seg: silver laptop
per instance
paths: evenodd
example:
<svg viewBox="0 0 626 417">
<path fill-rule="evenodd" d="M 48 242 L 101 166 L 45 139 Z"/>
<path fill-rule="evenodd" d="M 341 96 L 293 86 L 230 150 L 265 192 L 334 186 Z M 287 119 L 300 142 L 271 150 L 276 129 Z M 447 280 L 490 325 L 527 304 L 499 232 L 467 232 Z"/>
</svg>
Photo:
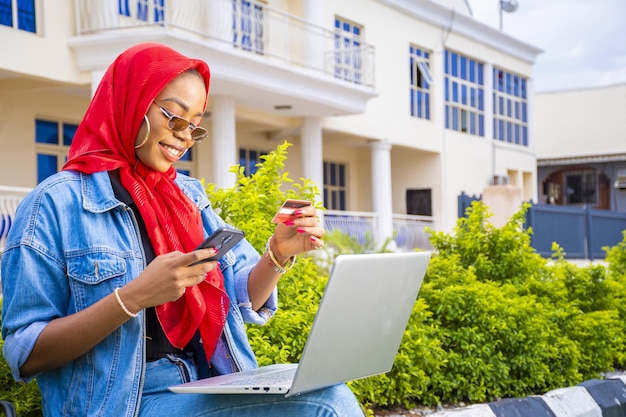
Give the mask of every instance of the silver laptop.
<svg viewBox="0 0 626 417">
<path fill-rule="evenodd" d="M 425 274 L 430 258 L 430 252 L 406 252 L 400 253 L 339 255 L 335 260 L 299 364 L 278 364 L 261 367 L 257 369 L 203 379 L 170 387 L 171 391 L 178 393 L 235 394 L 282 394 L 288 397 L 345 382 L 385 373 L 391 369 Z"/>
</svg>

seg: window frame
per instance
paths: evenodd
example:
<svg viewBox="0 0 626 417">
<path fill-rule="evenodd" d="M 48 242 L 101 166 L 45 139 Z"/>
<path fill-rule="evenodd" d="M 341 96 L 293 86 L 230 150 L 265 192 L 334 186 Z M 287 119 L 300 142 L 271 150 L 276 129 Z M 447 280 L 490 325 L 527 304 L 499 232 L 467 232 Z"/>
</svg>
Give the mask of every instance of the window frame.
<svg viewBox="0 0 626 417">
<path fill-rule="evenodd" d="M 327 161 L 323 161 L 323 199 L 324 207 L 328 210 L 346 211 L 348 208 L 347 195 L 348 197 L 348 180 L 347 176 L 348 172 L 348 167 L 346 163 Z"/>
<path fill-rule="evenodd" d="M 10 7 L 10 17 L 7 12 L 8 21 L 0 21 L 0 26 L 4 26 L 30 33 L 37 34 L 37 30 L 39 26 L 38 21 L 38 0 L 1 0 L 0 5 L 4 7 Z M 25 6 L 25 1 L 28 3 Z"/>
<path fill-rule="evenodd" d="M 335 55 L 334 70 L 335 78 L 342 79 L 357 84 L 362 84 L 363 62 L 361 46 L 363 37 L 364 26 L 347 19 L 335 15 L 334 29 L 335 33 L 334 37 L 335 41 Z"/>
<path fill-rule="evenodd" d="M 65 120 L 61 120 L 50 117 L 35 117 L 35 148 L 37 159 L 37 184 L 49 176 L 61 170 L 67 160 L 72 139 L 75 132 L 78 127 L 78 123 Z M 46 123 L 52 125 L 56 125 L 56 133 L 57 139 L 55 143 L 44 141 L 40 141 L 39 132 L 43 133 L 43 126 L 40 127 L 40 123 Z M 51 156 L 56 158 L 56 171 L 53 173 L 43 173 L 40 169 L 39 160 L 41 156 Z M 66 137 L 67 133 L 66 127 L 70 127 L 72 133 L 69 142 Z"/>
<path fill-rule="evenodd" d="M 485 106 L 484 63 L 475 59 L 450 50 L 446 49 L 444 60 L 444 90 L 445 112 L 445 128 L 452 130 L 481 137 L 485 137 Z"/>
<path fill-rule="evenodd" d="M 528 80 L 520 75 L 505 70 L 499 67 L 493 66 L 493 73 L 493 140 L 496 140 L 526 147 L 529 147 L 528 98 Z"/>
<path fill-rule="evenodd" d="M 410 85 L 409 89 L 410 95 L 410 115 L 417 118 L 430 120 L 431 116 L 431 94 L 430 85 L 434 82 L 430 70 L 430 58 L 431 52 L 414 45 L 409 45 L 409 64 L 410 78 L 409 76 Z"/>
<path fill-rule="evenodd" d="M 244 176 L 249 177 L 255 173 L 258 169 L 257 165 L 264 162 L 262 157 L 269 154 L 269 151 L 254 149 L 243 147 L 239 147 L 238 154 L 239 152 L 239 165 L 244 168 Z"/>
</svg>

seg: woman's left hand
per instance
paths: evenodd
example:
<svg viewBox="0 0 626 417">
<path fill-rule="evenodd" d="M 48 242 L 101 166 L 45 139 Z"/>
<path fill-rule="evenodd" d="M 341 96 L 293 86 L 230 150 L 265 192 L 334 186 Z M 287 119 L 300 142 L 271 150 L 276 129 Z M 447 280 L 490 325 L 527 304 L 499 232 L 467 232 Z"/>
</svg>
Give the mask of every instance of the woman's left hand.
<svg viewBox="0 0 626 417">
<path fill-rule="evenodd" d="M 284 263 L 290 258 L 296 255 L 313 250 L 319 249 L 324 246 L 323 238 L 325 230 L 319 223 L 316 214 L 316 209 L 312 206 L 306 206 L 295 211 L 288 220 L 281 224 L 277 225 L 271 240 L 271 249 L 279 262 Z"/>
</svg>

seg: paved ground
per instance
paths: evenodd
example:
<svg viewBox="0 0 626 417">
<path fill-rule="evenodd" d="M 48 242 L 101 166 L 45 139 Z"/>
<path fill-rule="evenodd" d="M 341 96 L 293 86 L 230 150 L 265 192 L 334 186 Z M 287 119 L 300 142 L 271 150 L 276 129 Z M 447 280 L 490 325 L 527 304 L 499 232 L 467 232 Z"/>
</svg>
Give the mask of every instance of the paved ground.
<svg viewBox="0 0 626 417">
<path fill-rule="evenodd" d="M 385 409 L 380 408 L 374 409 L 375 415 L 377 417 L 402 417 L 406 416 L 417 417 L 422 417 L 429 416 L 436 412 L 455 409 L 464 407 L 468 404 L 462 403 L 457 404 L 432 407 L 426 407 L 424 406 L 411 409 L 406 409 L 398 407 L 389 408 Z"/>
</svg>

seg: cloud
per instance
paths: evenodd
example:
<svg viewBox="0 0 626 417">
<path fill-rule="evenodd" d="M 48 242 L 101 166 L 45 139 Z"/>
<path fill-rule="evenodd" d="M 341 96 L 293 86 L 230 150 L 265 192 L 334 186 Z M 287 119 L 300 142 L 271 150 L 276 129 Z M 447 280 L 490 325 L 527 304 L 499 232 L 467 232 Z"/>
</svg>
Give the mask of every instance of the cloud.
<svg viewBox="0 0 626 417">
<path fill-rule="evenodd" d="M 534 70 L 535 91 L 566 89 L 620 83 L 625 80 L 626 64 L 626 0 L 518 0 L 520 7 L 513 13 L 502 13 L 503 31 L 545 51 L 537 57 Z M 474 0 L 470 2 L 475 18 L 491 26 L 499 27 L 499 0 Z"/>
</svg>

